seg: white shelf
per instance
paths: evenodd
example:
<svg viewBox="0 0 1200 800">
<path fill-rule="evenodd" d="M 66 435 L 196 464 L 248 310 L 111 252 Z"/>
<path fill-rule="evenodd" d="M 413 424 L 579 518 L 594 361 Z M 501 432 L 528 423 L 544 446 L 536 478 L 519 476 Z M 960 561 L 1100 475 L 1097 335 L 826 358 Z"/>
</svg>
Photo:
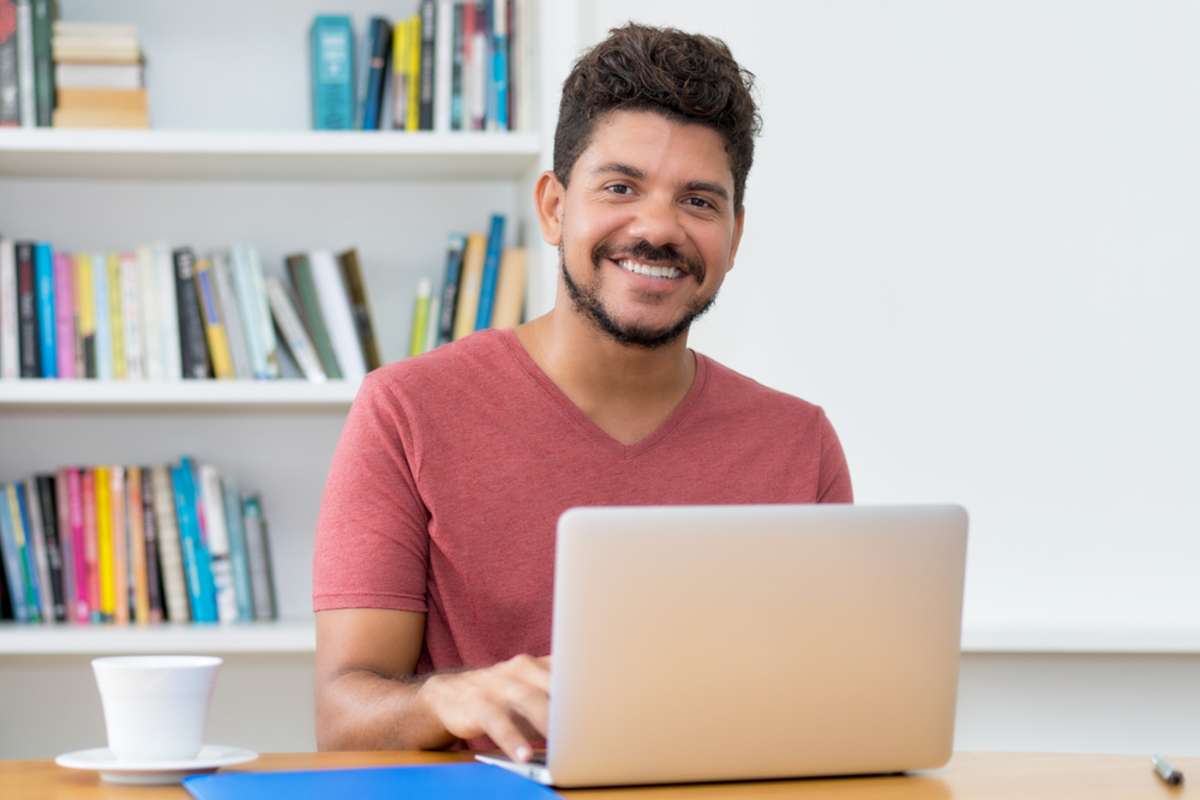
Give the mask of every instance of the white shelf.
<svg viewBox="0 0 1200 800">
<path fill-rule="evenodd" d="M 539 135 L 526 133 L 470 133 L 326 131 L 317 132 L 31 129 L 0 129 L 0 176 L 141 179 L 390 180 L 400 178 L 520 178 L 537 165 L 542 150 Z"/>
<path fill-rule="evenodd" d="M 1200 654 L 1200 623 L 1167 623 L 1154 627 L 1118 621 L 1103 621 L 1091 620 L 1013 624 L 976 624 L 964 628 L 961 648 L 964 653 L 1129 654 Z"/>
<path fill-rule="evenodd" d="M 136 626 L 3 623 L 0 627 L 0 656 L 135 653 L 310 653 L 315 651 L 315 631 L 313 623 L 307 620 L 286 620 L 274 622 L 222 624 L 164 624 L 149 626 Z"/>
<path fill-rule="evenodd" d="M 289 409 L 348 409 L 357 391 L 357 384 L 342 380 L 317 383 L 295 380 L 254 381 L 246 380 L 124 381 L 23 379 L 0 381 L 0 409 L 84 408 L 89 409 L 135 407 L 141 410 L 157 410 L 212 408 L 284 410 Z"/>
</svg>

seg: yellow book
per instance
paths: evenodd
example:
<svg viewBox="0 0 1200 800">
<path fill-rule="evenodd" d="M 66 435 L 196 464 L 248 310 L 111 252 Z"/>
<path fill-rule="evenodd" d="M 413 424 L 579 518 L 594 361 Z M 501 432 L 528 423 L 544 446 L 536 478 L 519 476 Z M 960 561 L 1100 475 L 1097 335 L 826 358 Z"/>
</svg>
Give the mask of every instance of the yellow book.
<svg viewBox="0 0 1200 800">
<path fill-rule="evenodd" d="M 77 356 L 83 363 L 83 368 L 78 371 L 78 377 L 95 377 L 95 344 L 96 322 L 91 255 L 81 252 L 74 256 L 75 278 L 75 312 L 77 316 L 78 343 Z"/>
<path fill-rule="evenodd" d="M 231 379 L 235 377 L 231 354 L 215 287 L 215 281 L 211 258 L 201 258 L 196 260 L 195 275 L 202 319 L 204 325 L 215 377 L 219 379 Z"/>
<path fill-rule="evenodd" d="M 526 253 L 524 247 L 509 247 L 504 250 L 500 266 L 492 318 L 492 327 L 498 329 L 513 328 L 520 324 L 525 302 L 526 272 Z"/>
<path fill-rule="evenodd" d="M 125 506 L 127 511 L 129 540 L 131 586 L 134 586 L 135 616 L 137 624 L 148 624 L 151 620 L 151 612 L 149 600 L 149 589 L 143 507 L 143 480 L 149 480 L 149 475 L 136 466 L 132 466 L 127 469 L 126 483 L 127 495 Z"/>
<path fill-rule="evenodd" d="M 407 47 L 408 20 L 400 20 L 393 25 L 392 46 L 392 81 L 391 85 L 392 97 L 392 119 L 387 127 L 406 129 L 406 118 L 408 106 L 407 94 L 408 90 L 407 72 L 409 61 Z"/>
<path fill-rule="evenodd" d="M 406 119 L 406 131 L 419 131 L 420 96 L 421 20 L 420 15 L 415 15 L 409 20 L 407 37 L 408 71 L 408 107 Z"/>
<path fill-rule="evenodd" d="M 119 254 L 114 253 L 107 255 L 107 281 L 113 362 L 113 378 L 122 380 L 127 377 L 126 368 L 124 331 L 124 320 L 122 310 L 122 286 Z"/>
<path fill-rule="evenodd" d="M 487 246 L 487 235 L 480 233 L 471 233 L 468 237 L 461 267 L 453 336 L 454 341 L 464 338 L 474 332 Z"/>
<path fill-rule="evenodd" d="M 110 501 L 110 479 L 109 470 L 104 467 L 96 467 L 94 471 L 95 479 L 97 538 L 97 556 L 100 587 L 100 611 L 102 619 L 111 620 L 115 610 L 114 569 L 113 557 L 112 524 Z"/>
<path fill-rule="evenodd" d="M 126 625 L 130 621 L 127 523 L 125 499 L 125 484 L 124 467 L 114 466 L 109 469 L 111 482 L 109 501 L 112 516 L 111 525 L 111 532 L 114 570 L 113 571 L 114 597 L 115 602 L 114 621 L 118 624 Z"/>
</svg>

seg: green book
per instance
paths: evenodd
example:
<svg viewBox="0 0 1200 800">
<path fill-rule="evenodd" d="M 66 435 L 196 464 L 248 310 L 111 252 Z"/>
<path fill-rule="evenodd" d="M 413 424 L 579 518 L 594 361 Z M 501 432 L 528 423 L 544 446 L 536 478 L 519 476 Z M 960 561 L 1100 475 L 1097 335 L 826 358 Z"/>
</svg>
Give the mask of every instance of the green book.
<svg viewBox="0 0 1200 800">
<path fill-rule="evenodd" d="M 429 312 L 432 293 L 432 284 L 429 278 L 419 280 L 414 306 L 411 331 L 409 352 L 410 356 L 416 356 L 424 353 L 427 336 L 427 327 L 429 323 Z"/>
<path fill-rule="evenodd" d="M 334 352 L 331 338 L 321 311 L 318 296 L 307 254 L 300 253 L 287 256 L 285 260 L 289 275 L 298 294 L 301 315 L 315 346 L 322 368 L 330 380 L 341 379 L 343 375 L 338 365 Z"/>
<path fill-rule="evenodd" d="M 36 124 L 40 127 L 51 127 L 53 110 L 55 106 L 55 92 L 51 40 L 53 23 L 57 15 L 57 4 L 52 0 L 32 0 L 33 52 L 35 83 Z"/>
</svg>

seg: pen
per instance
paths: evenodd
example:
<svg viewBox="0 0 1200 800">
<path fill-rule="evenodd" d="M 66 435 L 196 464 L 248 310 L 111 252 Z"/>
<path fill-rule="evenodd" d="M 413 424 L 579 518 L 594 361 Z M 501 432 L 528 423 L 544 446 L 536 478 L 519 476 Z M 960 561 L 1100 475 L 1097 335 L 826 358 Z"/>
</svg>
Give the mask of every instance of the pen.
<svg viewBox="0 0 1200 800">
<path fill-rule="evenodd" d="M 1176 786 L 1182 783 L 1184 778 L 1183 774 L 1160 756 L 1154 755 L 1152 758 L 1152 764 L 1157 775 L 1167 784 L 1171 786 Z"/>
</svg>

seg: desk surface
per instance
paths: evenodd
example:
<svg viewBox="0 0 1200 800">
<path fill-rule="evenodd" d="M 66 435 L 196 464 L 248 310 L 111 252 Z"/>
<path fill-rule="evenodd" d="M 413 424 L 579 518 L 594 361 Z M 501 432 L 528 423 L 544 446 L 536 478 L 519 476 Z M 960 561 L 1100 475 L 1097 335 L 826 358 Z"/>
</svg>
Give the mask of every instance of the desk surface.
<svg viewBox="0 0 1200 800">
<path fill-rule="evenodd" d="M 829 798 L 833 800 L 946 800 L 951 798 L 977 800 L 1024 800 L 1084 798 L 1088 800 L 1200 797 L 1200 791 L 1188 791 L 1186 785 L 1170 789 L 1153 774 L 1148 757 L 1095 755 L 960 753 L 943 769 L 913 776 L 800 780 L 560 792 L 565 798 L 669 800 L 703 798 L 771 798 Z M 39 761 L 0 761 L 0 797 L 33 800 L 88 798 L 159 800 L 190 797 L 181 787 L 124 787 L 99 782 L 97 774 L 59 768 L 51 760 Z M 288 770 L 431 763 L 462 760 L 463 756 L 440 753 L 387 752 L 267 754 L 237 770 Z M 1200 785 L 1200 758 L 1171 759 L 1174 765 Z"/>
</svg>

